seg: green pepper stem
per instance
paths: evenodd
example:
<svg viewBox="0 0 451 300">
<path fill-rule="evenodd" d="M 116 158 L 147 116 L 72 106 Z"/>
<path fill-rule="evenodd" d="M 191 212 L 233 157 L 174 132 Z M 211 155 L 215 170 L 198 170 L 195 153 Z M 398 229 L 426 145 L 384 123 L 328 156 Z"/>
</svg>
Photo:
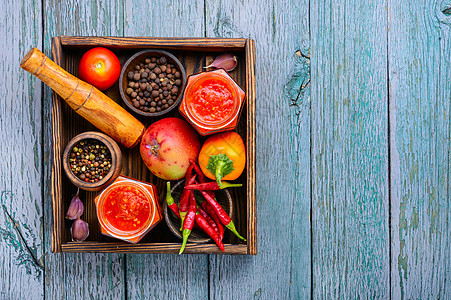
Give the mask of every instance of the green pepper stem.
<svg viewBox="0 0 451 300">
<path fill-rule="evenodd" d="M 174 202 L 174 200 L 171 194 L 171 186 L 169 180 L 167 183 L 167 184 L 166 203 L 167 201 L 168 206 L 173 204 Z"/>
<path fill-rule="evenodd" d="M 221 182 L 222 186 L 222 187 L 219 188 L 221 189 L 236 187 L 242 187 L 242 184 L 234 184 L 224 181 L 225 182 Z"/>
<path fill-rule="evenodd" d="M 225 225 L 227 228 L 239 238 L 245 241 L 247 240 L 241 236 L 237 231 L 233 222 L 234 221 L 229 221 L 231 222 L 227 225 Z"/>
<path fill-rule="evenodd" d="M 191 230 L 187 229 L 184 229 L 183 232 L 183 242 L 179 252 L 179 254 L 182 254 L 184 250 L 187 243 L 187 240 L 190 234 Z"/>
<path fill-rule="evenodd" d="M 180 215 L 181 223 L 180 231 L 184 230 L 183 229 L 183 226 L 185 218 L 187 214 L 187 212 L 184 212 L 180 211 Z"/>
<path fill-rule="evenodd" d="M 226 164 L 226 163 L 222 161 L 218 161 L 216 165 L 215 174 L 216 181 L 221 190 L 222 189 L 224 188 L 222 182 L 221 182 L 223 175 L 223 168 Z"/>
</svg>

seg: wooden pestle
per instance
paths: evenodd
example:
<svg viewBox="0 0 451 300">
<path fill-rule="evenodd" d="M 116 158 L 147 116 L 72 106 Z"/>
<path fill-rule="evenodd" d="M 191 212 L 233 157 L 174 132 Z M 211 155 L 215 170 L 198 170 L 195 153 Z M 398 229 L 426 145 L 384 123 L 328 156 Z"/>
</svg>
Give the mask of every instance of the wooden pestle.
<svg viewBox="0 0 451 300">
<path fill-rule="evenodd" d="M 46 56 L 38 48 L 32 48 L 25 56 L 21 62 L 21 67 L 37 77 L 50 87 L 63 98 L 66 103 L 80 115 L 100 130 L 112 137 L 113 139 L 129 148 L 133 147 L 138 144 L 145 130 L 145 126 L 123 108 L 103 93 L 93 86 L 81 80 L 67 72 Z"/>
</svg>

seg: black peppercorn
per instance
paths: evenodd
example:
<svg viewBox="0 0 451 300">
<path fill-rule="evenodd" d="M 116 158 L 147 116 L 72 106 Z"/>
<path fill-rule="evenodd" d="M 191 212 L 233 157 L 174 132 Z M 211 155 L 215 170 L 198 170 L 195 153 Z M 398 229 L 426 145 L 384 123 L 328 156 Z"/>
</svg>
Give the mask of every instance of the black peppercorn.
<svg viewBox="0 0 451 300">
<path fill-rule="evenodd" d="M 103 155 L 103 160 L 111 167 L 111 155 L 107 147 L 102 143 L 96 140 L 92 139 L 88 139 L 78 142 L 72 149 L 69 162 L 71 172 L 81 180 L 87 182 L 91 182 L 93 183 L 99 181 L 99 179 L 93 177 L 99 170 L 99 163 L 96 161 Z M 71 154 L 84 153 L 81 155 L 73 155 Z M 108 170 L 104 173 L 107 174 Z M 103 153 L 100 155 L 98 154 Z"/>
<path fill-rule="evenodd" d="M 143 63 L 135 66 L 135 71 L 131 71 L 127 73 L 128 83 L 129 88 L 125 91 L 130 96 L 132 105 L 141 110 L 150 112 L 161 111 L 174 104 L 176 99 L 178 98 L 179 90 L 182 84 L 180 71 L 163 56 L 159 57 L 149 57 L 145 59 Z"/>
</svg>

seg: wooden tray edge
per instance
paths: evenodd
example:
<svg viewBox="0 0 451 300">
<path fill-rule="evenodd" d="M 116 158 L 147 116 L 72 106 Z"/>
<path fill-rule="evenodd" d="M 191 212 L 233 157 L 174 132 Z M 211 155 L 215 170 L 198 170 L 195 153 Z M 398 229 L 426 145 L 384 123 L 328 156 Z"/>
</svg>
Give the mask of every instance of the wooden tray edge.
<svg viewBox="0 0 451 300">
<path fill-rule="evenodd" d="M 139 47 L 154 48 L 178 49 L 182 46 L 187 50 L 221 51 L 224 51 L 224 48 L 231 51 L 236 50 L 241 50 L 245 47 L 246 39 L 240 39 L 232 38 L 228 39 L 222 38 L 183 38 L 179 37 L 173 38 L 145 37 L 100 37 L 90 36 L 86 37 L 78 36 L 60 36 L 61 44 L 63 46 L 108 46 L 114 48 L 135 48 Z"/>
<path fill-rule="evenodd" d="M 51 171 L 51 188 L 52 210 L 52 215 L 51 250 L 53 253 L 62 251 L 61 243 L 62 244 L 61 238 L 62 236 L 63 219 L 60 219 L 63 215 L 61 202 L 59 200 L 62 196 L 62 191 L 61 186 L 62 182 L 61 173 L 61 139 L 62 133 L 61 120 L 62 122 L 61 113 L 61 103 L 56 93 L 52 90 L 52 108 L 51 112 L 52 124 L 52 147 L 53 153 Z M 60 37 L 52 37 L 52 59 L 57 64 L 61 66 L 63 55 Z"/>
<path fill-rule="evenodd" d="M 247 232 L 247 251 L 249 255 L 257 255 L 257 214 L 256 191 L 255 153 L 256 149 L 255 140 L 256 136 L 255 127 L 255 51 L 255 41 L 252 39 L 246 39 L 245 47 L 246 67 L 246 82 L 247 104 L 247 110 L 248 114 L 247 123 L 247 159 L 247 219 L 248 223 Z"/>
<path fill-rule="evenodd" d="M 221 51 L 228 50 L 245 50 L 246 70 L 247 110 L 249 115 L 247 119 L 247 185 L 247 221 L 248 225 L 247 232 L 247 244 L 232 245 L 227 243 L 225 252 L 219 251 L 215 245 L 193 245 L 186 249 L 188 253 L 257 255 L 257 223 L 255 173 L 255 43 L 253 39 L 186 38 L 160 38 L 138 37 L 92 37 L 70 36 L 52 37 L 52 58 L 60 67 L 64 58 L 63 46 L 107 46 L 119 48 L 152 47 L 156 48 L 179 49 L 182 45 L 187 50 Z M 62 243 L 62 229 L 64 221 L 61 202 L 62 192 L 61 186 L 62 182 L 60 166 L 62 128 L 61 123 L 61 103 L 57 94 L 52 90 L 52 147 L 53 151 L 51 171 L 52 223 L 51 242 L 51 249 L 52 253 L 67 252 L 118 252 L 141 253 L 178 253 L 179 244 L 164 243 L 154 244 L 130 244 L 125 247 L 120 244 L 116 244 L 89 242 L 83 242 L 87 246 L 82 246 L 78 243 Z"/>
<path fill-rule="evenodd" d="M 85 253 L 93 252 L 114 253 L 150 253 L 173 254 L 178 254 L 180 247 L 180 243 L 150 243 L 142 244 L 108 243 L 86 242 L 77 243 L 77 242 L 62 243 L 62 252 Z M 237 255 L 247 255 L 247 246 L 244 244 L 225 244 L 225 252 L 220 251 L 216 245 L 212 244 L 188 244 L 185 249 L 184 253 L 189 254 L 214 254 Z"/>
</svg>

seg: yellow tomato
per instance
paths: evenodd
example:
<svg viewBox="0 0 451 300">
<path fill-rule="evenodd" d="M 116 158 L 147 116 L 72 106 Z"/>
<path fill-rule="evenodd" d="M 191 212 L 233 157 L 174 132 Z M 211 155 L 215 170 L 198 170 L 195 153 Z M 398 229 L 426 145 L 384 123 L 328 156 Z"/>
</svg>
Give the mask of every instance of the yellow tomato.
<svg viewBox="0 0 451 300">
<path fill-rule="evenodd" d="M 245 153 L 245 146 L 243 141 L 239 134 L 235 132 L 224 132 L 212 136 L 207 139 L 201 149 L 199 155 L 199 164 L 202 171 L 208 178 L 219 180 L 235 180 L 241 175 L 245 167 L 246 162 Z M 225 153 L 229 160 L 223 158 Z M 218 173 L 220 178 L 217 177 Z"/>
</svg>

